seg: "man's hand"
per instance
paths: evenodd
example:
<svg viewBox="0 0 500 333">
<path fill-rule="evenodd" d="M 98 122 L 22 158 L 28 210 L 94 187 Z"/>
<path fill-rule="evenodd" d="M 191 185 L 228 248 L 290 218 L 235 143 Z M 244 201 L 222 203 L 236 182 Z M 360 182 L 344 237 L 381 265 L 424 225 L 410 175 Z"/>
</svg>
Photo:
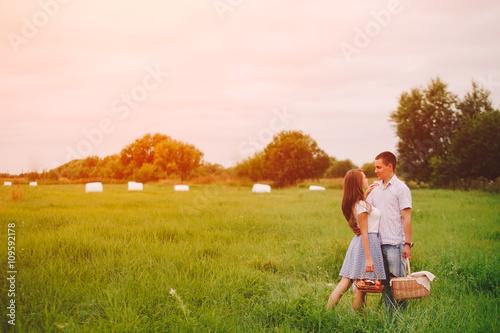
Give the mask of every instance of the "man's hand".
<svg viewBox="0 0 500 333">
<path fill-rule="evenodd" d="M 411 247 L 409 245 L 405 245 L 402 257 L 406 259 L 406 258 L 410 260 L 411 258 Z"/>
</svg>

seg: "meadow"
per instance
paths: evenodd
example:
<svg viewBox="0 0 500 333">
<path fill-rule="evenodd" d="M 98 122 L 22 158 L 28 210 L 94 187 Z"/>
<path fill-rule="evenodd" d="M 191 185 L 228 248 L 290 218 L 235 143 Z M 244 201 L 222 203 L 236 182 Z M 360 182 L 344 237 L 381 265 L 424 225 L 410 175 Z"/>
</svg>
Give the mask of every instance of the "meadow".
<svg viewBox="0 0 500 333">
<path fill-rule="evenodd" d="M 341 190 L 330 188 L 325 191 L 313 192 L 302 186 L 258 194 L 243 186 L 192 185 L 189 192 L 173 192 L 173 186 L 162 184 L 146 184 L 143 192 L 128 192 L 125 184 L 104 185 L 104 193 L 85 193 L 84 185 L 4 186 L 0 188 L 0 263 L 2 313 L 0 327 L 5 332 L 374 332 L 499 332 L 500 260 L 500 196 L 496 194 L 439 190 L 413 190 L 413 236 L 412 271 L 427 270 L 436 275 L 429 298 L 412 300 L 405 311 L 386 312 L 378 294 L 369 295 L 364 313 L 354 313 L 351 307 L 353 292 L 349 290 L 334 311 L 328 313 L 325 308 L 327 298 L 340 279 L 338 275 L 352 234 L 340 211 Z M 15 228 L 15 267 L 17 271 L 14 297 L 8 296 L 8 226 Z M 8 324 L 8 302 L 14 298 L 16 303 L 16 326 Z"/>
</svg>

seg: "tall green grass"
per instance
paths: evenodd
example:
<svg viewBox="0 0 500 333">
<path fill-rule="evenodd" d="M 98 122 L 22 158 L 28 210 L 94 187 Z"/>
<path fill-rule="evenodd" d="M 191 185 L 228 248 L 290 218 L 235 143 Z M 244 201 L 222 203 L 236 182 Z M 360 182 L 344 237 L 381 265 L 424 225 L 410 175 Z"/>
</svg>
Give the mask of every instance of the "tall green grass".
<svg viewBox="0 0 500 333">
<path fill-rule="evenodd" d="M 171 186 L 146 184 L 144 192 L 128 192 L 125 185 L 106 185 L 103 193 L 84 193 L 84 185 L 24 186 L 14 201 L 9 187 L 0 188 L 1 254 L 2 304 L 7 304 L 6 280 L 7 264 L 7 223 L 16 223 L 17 270 L 17 324 L 13 328 L 2 315 L 1 329 L 19 332 L 94 332 L 98 331 L 133 332 L 293 332 L 297 331 L 394 332 L 499 332 L 499 273 L 500 197 L 492 194 L 430 190 L 413 190 L 413 270 L 428 270 L 436 275 L 429 298 L 411 301 L 406 311 L 391 313 L 386 311 L 378 295 L 369 295 L 364 313 L 356 314 L 351 310 L 352 292 L 348 292 L 333 312 L 325 312 L 326 301 L 335 284 L 352 234 L 340 211 L 341 190 L 311 192 L 304 188 L 276 190 L 269 194 L 253 194 L 249 188 L 208 185 L 191 186 L 191 192 L 174 192 Z"/>
</svg>

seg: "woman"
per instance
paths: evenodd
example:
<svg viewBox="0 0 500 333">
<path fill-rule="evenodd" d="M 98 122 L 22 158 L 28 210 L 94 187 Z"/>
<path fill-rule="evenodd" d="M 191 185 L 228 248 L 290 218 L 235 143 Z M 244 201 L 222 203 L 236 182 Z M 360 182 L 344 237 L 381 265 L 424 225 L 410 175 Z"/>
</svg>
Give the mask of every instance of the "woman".
<svg viewBox="0 0 500 333">
<path fill-rule="evenodd" d="M 349 225 L 355 234 L 347 251 L 346 256 L 340 274 L 342 278 L 340 282 L 330 296 L 327 305 L 328 310 L 332 309 L 338 303 L 344 292 L 350 287 L 352 280 L 361 279 L 364 272 L 377 272 L 381 279 L 385 279 L 385 272 L 383 264 L 383 259 L 380 244 L 378 238 L 378 228 L 380 213 L 377 209 L 365 201 L 365 194 L 362 192 L 368 188 L 368 180 L 362 171 L 355 169 L 347 172 L 344 179 L 344 190 L 342 202 L 342 211 Z M 354 310 L 362 309 L 365 299 L 365 293 L 360 291 L 356 288 L 354 297 L 353 306 Z M 365 278 L 372 279 L 377 279 L 376 273 L 366 273 Z"/>
</svg>

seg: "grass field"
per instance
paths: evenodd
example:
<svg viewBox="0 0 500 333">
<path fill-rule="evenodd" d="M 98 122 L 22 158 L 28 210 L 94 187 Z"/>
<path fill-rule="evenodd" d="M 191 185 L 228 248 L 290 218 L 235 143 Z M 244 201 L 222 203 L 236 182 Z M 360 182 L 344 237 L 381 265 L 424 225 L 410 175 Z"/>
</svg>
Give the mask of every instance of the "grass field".
<svg viewBox="0 0 500 333">
<path fill-rule="evenodd" d="M 325 307 L 328 296 L 340 279 L 338 275 L 352 234 L 340 211 L 341 190 L 312 192 L 300 187 L 274 191 L 269 194 L 255 194 L 247 187 L 207 185 L 191 186 L 190 192 L 174 192 L 171 185 L 146 184 L 143 192 L 128 192 L 125 185 L 105 185 L 103 193 L 84 193 L 84 185 L 61 185 L 0 187 L 0 251 L 2 294 L 2 331 L 29 332 L 318 332 L 499 332 L 500 230 L 500 196 L 476 192 L 458 192 L 439 190 L 413 190 L 413 271 L 428 270 L 436 275 L 429 298 L 411 301 L 405 312 L 387 313 L 378 295 L 369 295 L 364 313 L 356 314 L 351 310 L 352 290 L 347 293 L 333 312 L 326 312 Z M 15 296 L 9 296 L 8 239 L 9 224 L 15 231 Z M 7 306 L 12 299 L 16 301 L 15 326 L 10 325 Z"/>
</svg>

